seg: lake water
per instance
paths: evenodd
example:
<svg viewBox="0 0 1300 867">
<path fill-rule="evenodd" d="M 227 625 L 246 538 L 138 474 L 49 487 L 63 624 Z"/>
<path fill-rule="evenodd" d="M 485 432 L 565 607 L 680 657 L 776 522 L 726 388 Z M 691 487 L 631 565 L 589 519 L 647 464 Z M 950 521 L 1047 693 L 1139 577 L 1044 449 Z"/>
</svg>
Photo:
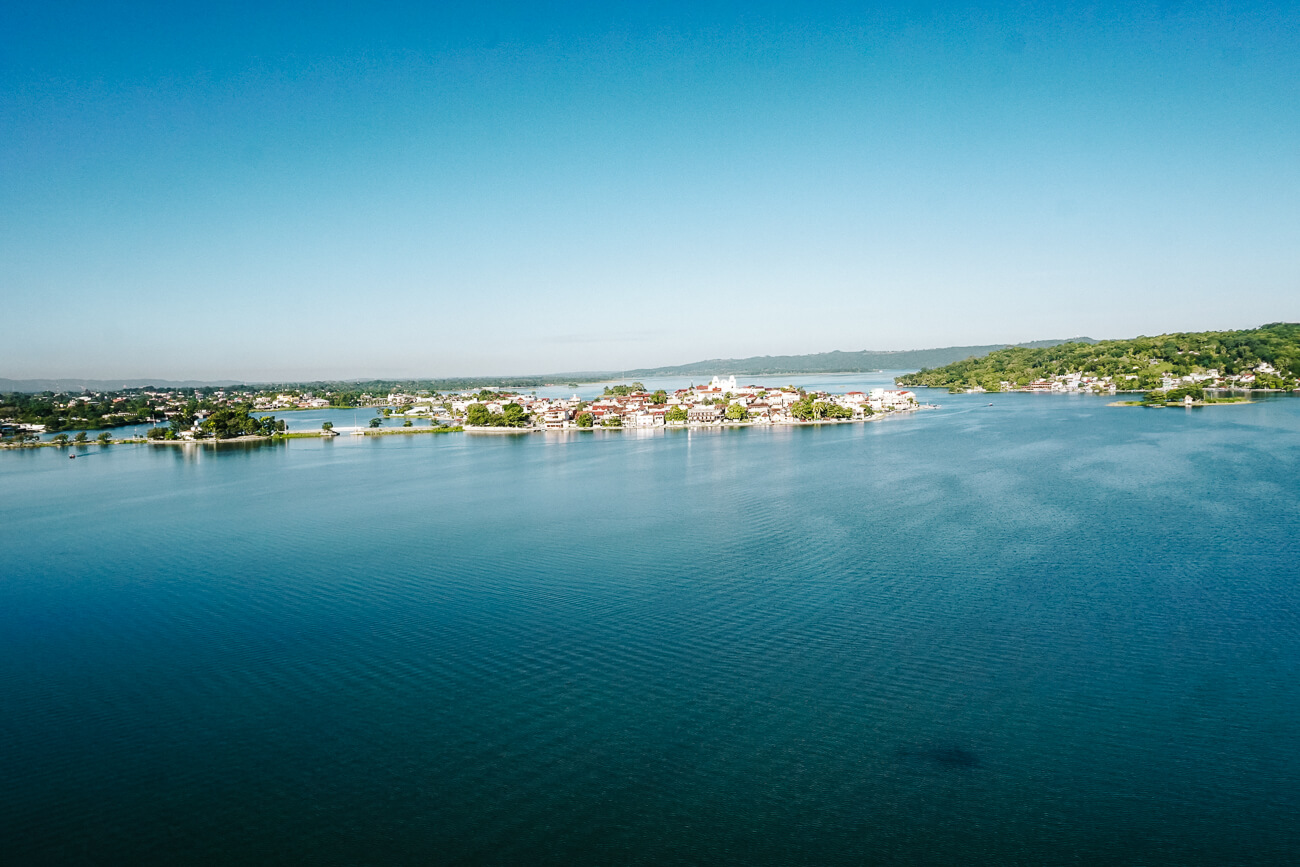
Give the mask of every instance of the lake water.
<svg viewBox="0 0 1300 867">
<path fill-rule="evenodd" d="M 312 439 L 243 447 L 89 446 L 75 462 L 53 449 L 0 453 L 0 861 L 8 863 L 739 863 L 1238 864 L 1300 859 L 1300 398 L 1190 410 L 1111 409 L 1101 397 L 927 394 L 941 409 L 863 425 L 718 431 Z"/>
</svg>

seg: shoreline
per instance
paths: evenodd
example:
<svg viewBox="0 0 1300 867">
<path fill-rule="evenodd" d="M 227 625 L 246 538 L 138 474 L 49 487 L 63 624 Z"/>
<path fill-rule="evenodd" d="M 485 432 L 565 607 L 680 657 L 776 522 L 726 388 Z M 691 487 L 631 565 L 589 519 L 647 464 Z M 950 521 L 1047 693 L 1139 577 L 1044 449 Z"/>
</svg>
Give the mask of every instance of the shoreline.
<svg viewBox="0 0 1300 867">
<path fill-rule="evenodd" d="M 496 434 L 575 433 L 680 430 L 712 430 L 758 428 L 799 427 L 872 423 L 929 409 L 938 409 L 936 405 L 925 404 L 911 409 L 877 413 L 864 418 L 779 421 L 703 422 L 690 422 L 648 426 L 628 426 L 606 427 L 597 425 L 589 428 L 573 426 L 564 428 L 524 427 L 511 428 L 490 426 L 463 426 L 466 434 Z"/>
<path fill-rule="evenodd" d="M 49 441 L 22 443 L 0 443 L 0 450 L 13 450 L 51 448 L 85 448 L 96 447 L 103 448 L 116 445 L 209 446 L 283 441 L 293 439 L 332 439 L 345 435 L 337 430 L 329 433 L 318 431 L 292 431 L 271 435 L 255 435 L 218 439 L 209 438 L 199 439 L 176 438 L 172 439 L 153 439 L 139 438 L 110 440 L 105 444 L 92 439 L 80 443 L 71 441 L 60 443 Z M 462 426 L 397 428 L 393 429 L 346 430 L 350 435 L 379 436 L 452 433 L 462 432 Z"/>
<path fill-rule="evenodd" d="M 96 441 L 58 443 L 50 441 L 30 443 L 0 443 L 0 450 L 55 448 L 82 448 L 133 445 L 182 447 L 187 446 L 217 447 L 221 445 L 278 442 L 293 439 L 334 439 L 341 436 L 394 436 L 430 434 L 463 433 L 477 435 L 512 435 L 658 431 L 675 430 L 730 430 L 754 428 L 813 427 L 827 425 L 866 424 L 936 408 L 936 405 L 927 404 L 911 409 L 874 414 L 865 418 L 845 419 L 791 420 L 773 422 L 751 421 L 721 423 L 691 422 L 644 427 L 634 426 L 580 428 L 575 426 L 566 428 L 526 427 L 513 428 L 458 425 L 434 427 L 391 428 L 293 431 L 268 436 L 254 435 L 222 439 L 118 439 L 103 443 Z"/>
</svg>

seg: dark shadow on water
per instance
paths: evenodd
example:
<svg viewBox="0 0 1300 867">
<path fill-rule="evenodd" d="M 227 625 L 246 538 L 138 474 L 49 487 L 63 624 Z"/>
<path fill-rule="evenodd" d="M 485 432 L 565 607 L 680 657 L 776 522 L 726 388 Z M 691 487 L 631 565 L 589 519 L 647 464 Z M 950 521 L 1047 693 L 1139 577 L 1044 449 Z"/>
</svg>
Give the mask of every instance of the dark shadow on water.
<svg viewBox="0 0 1300 867">
<path fill-rule="evenodd" d="M 260 439 L 240 441 L 221 441 L 215 444 L 210 440 L 202 440 L 194 442 L 159 444 L 150 444 L 149 448 L 168 451 L 177 463 L 193 463 L 197 461 L 219 459 L 245 458 L 257 453 L 284 449 L 289 444 L 287 440 Z"/>
<path fill-rule="evenodd" d="M 901 748 L 896 751 L 897 756 L 941 768 L 953 770 L 973 769 L 981 767 L 979 756 L 970 750 L 951 745 L 943 745 L 916 749 Z"/>
</svg>

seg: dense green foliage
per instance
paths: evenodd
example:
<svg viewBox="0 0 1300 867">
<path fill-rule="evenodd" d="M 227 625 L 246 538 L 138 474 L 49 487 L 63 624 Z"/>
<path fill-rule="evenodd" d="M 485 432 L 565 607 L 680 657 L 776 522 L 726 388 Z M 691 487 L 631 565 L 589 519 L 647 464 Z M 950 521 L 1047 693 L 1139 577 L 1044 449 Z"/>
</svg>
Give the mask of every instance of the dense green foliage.
<svg viewBox="0 0 1300 867">
<path fill-rule="evenodd" d="M 285 423 L 270 416 L 260 418 L 250 415 L 250 408 L 244 405 L 234 407 L 224 408 L 213 411 L 210 416 L 201 423 L 200 427 L 202 431 L 210 433 L 218 439 L 222 439 L 254 435 L 269 436 L 286 429 Z"/>
<path fill-rule="evenodd" d="M 744 407 L 736 403 L 729 404 L 724 412 L 725 417 L 729 420 L 734 421 L 744 421 L 748 416 L 748 412 Z"/>
<path fill-rule="evenodd" d="M 592 412 L 579 412 L 576 418 L 576 423 L 579 428 L 592 428 L 594 425 L 594 417 Z"/>
<path fill-rule="evenodd" d="M 1091 343 L 1067 343 L 1045 348 L 1010 348 L 897 378 L 899 385 L 962 388 L 980 386 L 991 391 L 1000 390 L 1002 381 L 1020 387 L 1039 379 L 1074 373 L 1111 377 L 1119 388 L 1129 390 L 1149 390 L 1160 386 L 1162 374 L 1181 376 L 1213 369 L 1224 375 L 1240 374 L 1265 361 L 1280 372 L 1280 378 L 1257 373 L 1256 388 L 1283 387 L 1300 377 L 1300 323 L 1277 323 L 1250 330 L 1175 334 Z"/>
<path fill-rule="evenodd" d="M 792 417 L 802 420 L 815 420 L 845 418 L 851 418 L 853 414 L 852 410 L 827 401 L 816 400 L 815 396 L 811 394 L 804 394 L 799 400 L 792 404 L 789 411 Z"/>
<path fill-rule="evenodd" d="M 353 389 L 342 389 L 321 395 L 329 400 L 332 407 L 349 408 L 360 406 L 362 401 L 362 391 Z"/>
<path fill-rule="evenodd" d="M 1193 401 L 1201 402 L 1205 400 L 1205 394 L 1204 389 L 1198 386 L 1187 386 L 1164 391 L 1157 390 L 1148 393 L 1143 402 L 1148 405 L 1159 406 L 1169 403 L 1181 403 L 1187 397 L 1191 397 Z"/>
<path fill-rule="evenodd" d="M 502 413 L 492 413 L 486 405 L 479 403 L 474 403 L 467 406 L 466 417 L 467 424 L 479 427 L 524 427 L 529 423 L 530 417 L 523 407 L 515 403 L 508 404 L 502 408 Z"/>
<path fill-rule="evenodd" d="M 28 424 L 43 424 L 47 432 L 83 429 L 92 430 L 144 423 L 152 418 L 153 408 L 149 396 L 137 393 L 114 393 L 90 396 L 57 395 L 47 392 L 39 394 L 12 393 L 0 395 L 0 418 Z"/>
<path fill-rule="evenodd" d="M 688 419 L 688 412 L 685 407 L 678 405 L 669 408 L 665 414 L 665 420 L 672 423 L 681 422 L 686 422 Z"/>
</svg>

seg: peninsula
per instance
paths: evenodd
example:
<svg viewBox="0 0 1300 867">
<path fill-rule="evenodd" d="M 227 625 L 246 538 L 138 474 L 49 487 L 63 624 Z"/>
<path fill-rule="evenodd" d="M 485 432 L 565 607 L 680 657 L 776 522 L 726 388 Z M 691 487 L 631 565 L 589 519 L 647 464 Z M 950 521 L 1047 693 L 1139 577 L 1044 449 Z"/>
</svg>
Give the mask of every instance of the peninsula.
<svg viewBox="0 0 1300 867">
<path fill-rule="evenodd" d="M 1085 343 L 1075 342 L 1040 348 L 1014 347 L 897 377 L 896 382 L 905 386 L 943 387 L 952 392 L 1001 392 L 1006 391 L 1107 393 L 1126 392 L 1162 392 L 1151 404 L 1183 399 L 1200 391 L 1295 390 L 1300 380 L 1300 323 L 1276 323 L 1249 330 L 1164 334 L 1159 336 Z"/>
</svg>

